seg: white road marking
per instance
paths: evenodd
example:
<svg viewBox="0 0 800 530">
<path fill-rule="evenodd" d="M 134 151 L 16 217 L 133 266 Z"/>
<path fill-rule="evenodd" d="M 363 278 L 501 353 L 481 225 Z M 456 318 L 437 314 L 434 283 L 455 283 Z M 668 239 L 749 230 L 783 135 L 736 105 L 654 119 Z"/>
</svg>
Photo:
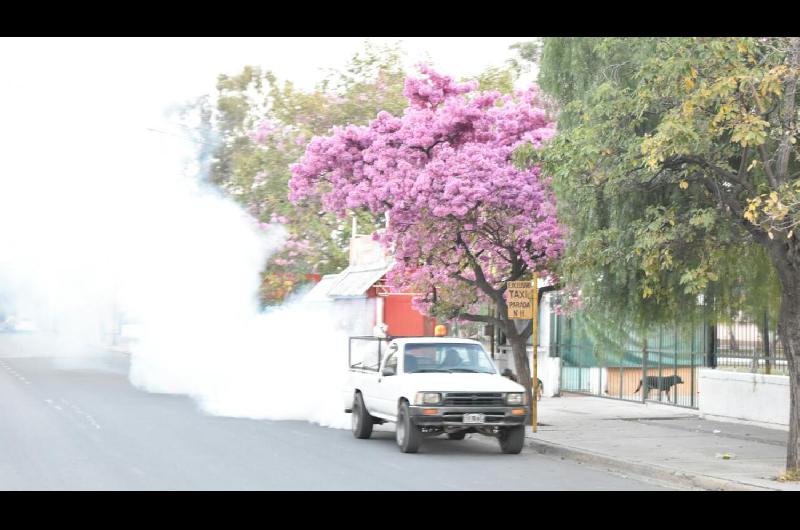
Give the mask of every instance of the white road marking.
<svg viewBox="0 0 800 530">
<path fill-rule="evenodd" d="M 12 368 L 4 362 L 0 361 L 0 365 L 9 373 L 25 384 L 29 385 L 32 383 L 26 379 L 23 375 Z"/>
<path fill-rule="evenodd" d="M 96 429 L 101 429 L 100 425 L 96 422 L 92 416 L 76 407 L 75 408 L 76 412 L 81 415 Z"/>
<path fill-rule="evenodd" d="M 100 425 L 97 423 L 91 415 L 81 409 L 76 405 L 69 403 L 65 398 L 61 398 L 62 403 L 70 406 L 75 413 L 81 416 L 91 425 L 96 429 L 101 429 Z"/>
<path fill-rule="evenodd" d="M 65 398 L 59 398 L 59 401 L 73 410 L 74 413 L 80 416 L 88 423 L 97 430 L 101 430 L 101 427 L 95 420 L 92 416 L 81 409 L 77 406 L 68 402 Z M 51 399 L 45 398 L 45 402 L 50 406 L 55 409 L 59 411 L 63 411 L 65 410 L 62 406 L 58 405 Z"/>
</svg>

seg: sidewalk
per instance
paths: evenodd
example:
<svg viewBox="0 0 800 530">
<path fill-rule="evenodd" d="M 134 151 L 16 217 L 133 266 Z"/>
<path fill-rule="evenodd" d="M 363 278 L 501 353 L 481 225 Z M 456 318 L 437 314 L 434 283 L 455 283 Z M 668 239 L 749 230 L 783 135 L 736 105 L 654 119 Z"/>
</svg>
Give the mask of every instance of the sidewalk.
<svg viewBox="0 0 800 530">
<path fill-rule="evenodd" d="M 656 404 L 643 404 L 567 393 L 564 397 L 545 398 L 539 401 L 537 434 L 529 428 L 527 442 L 535 451 L 662 480 L 674 482 L 690 487 L 715 490 L 787 490 L 800 491 L 800 482 L 779 482 L 775 479 L 784 471 L 788 432 L 734 423 L 703 420 L 695 410 Z M 731 459 L 721 458 L 727 452 Z"/>
</svg>

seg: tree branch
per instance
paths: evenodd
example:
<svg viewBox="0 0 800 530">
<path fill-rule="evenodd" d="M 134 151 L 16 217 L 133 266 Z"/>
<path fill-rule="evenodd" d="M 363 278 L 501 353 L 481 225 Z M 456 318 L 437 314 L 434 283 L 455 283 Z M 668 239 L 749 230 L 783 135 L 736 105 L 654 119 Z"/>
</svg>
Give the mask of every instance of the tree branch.
<svg viewBox="0 0 800 530">
<path fill-rule="evenodd" d="M 687 163 L 696 165 L 709 171 L 724 181 L 739 186 L 731 190 L 734 194 L 744 191 L 750 193 L 755 193 L 752 187 L 746 179 L 740 178 L 738 174 L 724 169 L 706 159 L 694 156 L 681 156 L 665 162 L 668 166 L 673 167 Z M 715 179 L 713 180 L 714 185 L 719 189 Z M 696 180 L 706 180 L 701 177 Z"/>
<path fill-rule="evenodd" d="M 472 268 L 476 278 L 475 285 L 482 290 L 494 300 L 499 303 L 501 302 L 505 305 L 501 292 L 495 289 L 491 286 L 486 278 L 481 266 L 471 252 L 468 246 L 462 237 L 460 230 L 456 233 L 456 242 L 464 249 Z"/>
<path fill-rule="evenodd" d="M 746 170 L 746 166 L 749 153 L 749 146 L 746 146 L 742 154 L 738 172 L 737 171 L 737 176 L 741 183 L 744 179 Z"/>
<path fill-rule="evenodd" d="M 475 322 L 482 322 L 495 325 L 499 327 L 503 327 L 504 323 L 503 321 L 490 315 L 476 315 L 468 313 L 459 313 L 457 316 L 458 319 Z"/>
<path fill-rule="evenodd" d="M 779 189 L 778 181 L 775 175 L 772 170 L 770 160 L 770 159 L 763 143 L 758 146 L 758 150 L 761 156 L 762 163 L 769 182 L 773 189 Z"/>
<path fill-rule="evenodd" d="M 800 37 L 792 37 L 790 40 L 792 50 L 790 60 L 790 74 L 785 84 L 785 88 L 783 102 L 783 107 L 781 111 L 781 120 L 783 132 L 783 136 L 778 149 L 776 175 L 779 184 L 785 184 L 791 149 L 791 140 L 794 135 L 794 129 L 796 113 L 796 102 L 797 72 L 800 67 Z"/>
</svg>

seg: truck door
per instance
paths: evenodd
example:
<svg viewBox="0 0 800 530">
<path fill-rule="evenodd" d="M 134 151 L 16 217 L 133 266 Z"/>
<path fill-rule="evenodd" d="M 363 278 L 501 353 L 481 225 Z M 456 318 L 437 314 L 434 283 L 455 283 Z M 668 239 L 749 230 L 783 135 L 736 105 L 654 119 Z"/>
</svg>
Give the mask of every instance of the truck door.
<svg viewBox="0 0 800 530">
<path fill-rule="evenodd" d="M 388 349 L 386 359 L 382 367 L 376 384 L 374 388 L 375 395 L 376 411 L 385 414 L 392 415 L 396 414 L 397 393 L 399 388 L 398 379 L 399 374 L 398 357 L 399 359 L 397 344 L 391 343 Z"/>
<path fill-rule="evenodd" d="M 352 385 L 346 389 L 350 394 L 348 399 L 352 400 L 353 387 L 360 389 L 366 407 L 369 412 L 377 412 L 379 404 L 376 398 L 378 380 L 381 376 L 381 370 L 386 349 L 376 340 L 350 340 L 350 364 Z M 349 396 L 345 396 L 346 402 Z"/>
</svg>

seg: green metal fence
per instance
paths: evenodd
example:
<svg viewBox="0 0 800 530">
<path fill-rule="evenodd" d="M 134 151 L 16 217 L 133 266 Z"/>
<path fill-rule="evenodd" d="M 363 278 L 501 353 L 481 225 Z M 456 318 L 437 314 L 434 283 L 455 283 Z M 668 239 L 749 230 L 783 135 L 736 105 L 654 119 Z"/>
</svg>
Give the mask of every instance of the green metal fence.
<svg viewBox="0 0 800 530">
<path fill-rule="evenodd" d="M 701 322 L 690 325 L 660 326 L 643 337 L 625 326 L 615 326 L 608 322 L 596 321 L 580 313 L 569 318 L 552 315 L 550 325 L 551 351 L 561 358 L 561 390 L 588 393 L 604 397 L 643 402 L 647 400 L 694 408 L 698 408 L 699 396 L 697 380 L 700 366 L 728 370 L 783 375 L 788 374 L 788 366 L 775 321 L 766 311 L 755 317 L 729 312 L 712 324 Z"/>
<path fill-rule="evenodd" d="M 561 358 L 561 391 L 588 393 L 603 397 L 640 402 L 651 401 L 685 407 L 697 408 L 699 400 L 697 379 L 699 368 L 706 365 L 708 345 L 712 343 L 708 325 L 661 327 L 645 336 L 639 336 L 634 331 L 623 329 L 592 329 L 592 322 L 579 316 L 568 319 L 560 317 L 554 322 L 551 347 Z"/>
</svg>

